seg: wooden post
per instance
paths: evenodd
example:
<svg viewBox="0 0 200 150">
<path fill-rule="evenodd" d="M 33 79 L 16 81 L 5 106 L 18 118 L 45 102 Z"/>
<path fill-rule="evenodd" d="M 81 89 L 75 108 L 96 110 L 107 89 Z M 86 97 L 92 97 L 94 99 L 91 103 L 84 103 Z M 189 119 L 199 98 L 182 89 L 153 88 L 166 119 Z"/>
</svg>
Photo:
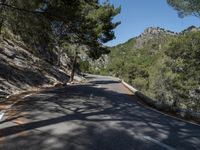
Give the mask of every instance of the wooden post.
<svg viewBox="0 0 200 150">
<path fill-rule="evenodd" d="M 69 82 L 73 82 L 74 80 L 74 76 L 76 68 L 76 64 L 78 53 L 79 52 L 75 52 L 73 60 L 73 63 L 71 73 Z"/>
</svg>

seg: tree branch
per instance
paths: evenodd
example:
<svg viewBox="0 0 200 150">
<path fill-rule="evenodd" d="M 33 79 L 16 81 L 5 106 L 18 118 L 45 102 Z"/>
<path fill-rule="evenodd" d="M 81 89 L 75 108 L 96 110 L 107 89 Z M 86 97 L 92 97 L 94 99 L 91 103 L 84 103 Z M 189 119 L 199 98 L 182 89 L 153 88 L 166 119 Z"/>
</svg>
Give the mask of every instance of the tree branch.
<svg viewBox="0 0 200 150">
<path fill-rule="evenodd" d="M 1 6 L 8 7 L 8 8 L 16 10 L 25 12 L 29 13 L 38 14 L 43 14 L 46 12 L 38 11 L 32 11 L 21 8 L 16 7 L 8 4 L 2 3 L 0 3 Z"/>
</svg>

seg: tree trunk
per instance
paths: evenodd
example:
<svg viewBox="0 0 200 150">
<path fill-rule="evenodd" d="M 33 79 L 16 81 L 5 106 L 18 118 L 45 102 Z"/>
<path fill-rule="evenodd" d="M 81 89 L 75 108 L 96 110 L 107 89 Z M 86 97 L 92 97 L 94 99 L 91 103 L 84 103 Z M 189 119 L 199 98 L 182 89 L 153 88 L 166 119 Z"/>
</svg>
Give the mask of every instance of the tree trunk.
<svg viewBox="0 0 200 150">
<path fill-rule="evenodd" d="M 2 6 L 0 6 L 0 36 L 1 34 L 2 28 L 4 20 L 3 15 L 4 7 Z M 0 0 L 1 3 L 4 4 L 6 3 L 6 0 Z"/>
<path fill-rule="evenodd" d="M 57 66 L 60 67 L 61 63 L 61 50 L 62 49 L 58 48 L 58 57 Z"/>
<path fill-rule="evenodd" d="M 2 32 L 3 20 L 4 19 L 0 18 L 0 36 Z"/>
<path fill-rule="evenodd" d="M 60 68 L 61 62 L 61 57 L 62 51 L 60 43 L 61 37 L 62 39 L 63 27 L 64 27 L 63 24 L 61 24 L 59 33 L 58 37 L 56 41 L 57 41 L 56 44 L 57 48 L 58 47 L 57 51 L 58 49 L 58 60 L 57 64 Z"/>
<path fill-rule="evenodd" d="M 75 51 L 74 60 L 73 58 L 73 63 L 71 73 L 69 82 L 73 82 L 74 78 L 74 77 L 76 66 L 77 57 L 78 53 L 76 52 Z"/>
</svg>

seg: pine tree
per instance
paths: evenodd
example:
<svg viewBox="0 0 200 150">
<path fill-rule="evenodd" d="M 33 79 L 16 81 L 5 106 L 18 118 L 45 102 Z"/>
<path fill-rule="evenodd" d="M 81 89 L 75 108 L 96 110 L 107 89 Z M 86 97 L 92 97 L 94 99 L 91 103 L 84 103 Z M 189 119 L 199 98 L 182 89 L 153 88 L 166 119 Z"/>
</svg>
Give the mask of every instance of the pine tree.
<svg viewBox="0 0 200 150">
<path fill-rule="evenodd" d="M 3 14 L 3 21 L 0 21 L 6 23 L 8 28 L 15 34 L 19 35 L 22 39 L 22 40 L 30 45 L 35 47 L 43 45 L 48 48 L 48 45 L 53 45 L 58 47 L 58 65 L 60 65 L 60 58 L 62 50 L 61 50 L 63 43 L 67 42 L 78 46 L 83 45 L 88 46 L 88 55 L 94 59 L 100 57 L 101 54 L 107 52 L 107 49 L 102 45 L 105 43 L 115 38 L 113 30 L 119 25 L 119 22 L 115 23 L 112 22 L 114 16 L 115 16 L 120 12 L 120 8 L 116 8 L 112 5 L 111 5 L 106 1 L 102 6 L 98 0 L 75 0 L 71 1 L 61 0 L 43 0 L 45 1 L 37 0 L 32 1 L 22 0 L 6 0 L 0 3 L 0 13 Z M 78 52 L 78 48 L 75 53 L 73 64 L 71 79 L 72 81 L 75 69 L 76 59 Z M 45 43 L 46 45 L 42 44 Z"/>
<path fill-rule="evenodd" d="M 168 4 L 172 6 L 175 10 L 177 10 L 180 17 L 183 17 L 189 15 L 193 15 L 199 17 L 200 17 L 200 1 L 198 0 L 167 0 Z"/>
</svg>

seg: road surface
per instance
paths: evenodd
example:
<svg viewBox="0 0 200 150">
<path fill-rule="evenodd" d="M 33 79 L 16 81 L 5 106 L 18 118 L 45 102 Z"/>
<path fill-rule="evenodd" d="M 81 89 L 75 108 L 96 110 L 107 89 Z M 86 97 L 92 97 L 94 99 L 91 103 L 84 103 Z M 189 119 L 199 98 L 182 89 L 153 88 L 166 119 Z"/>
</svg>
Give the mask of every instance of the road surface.
<svg viewBox="0 0 200 150">
<path fill-rule="evenodd" d="M 200 126 L 193 125 L 164 115 L 149 109 L 137 103 L 137 98 L 118 81 L 107 77 L 95 76 L 88 76 L 89 82 L 81 85 L 70 86 L 63 88 L 47 90 L 27 96 L 21 99 L 6 112 L 0 123 L 0 149 L 5 150 L 200 150 Z"/>
</svg>

